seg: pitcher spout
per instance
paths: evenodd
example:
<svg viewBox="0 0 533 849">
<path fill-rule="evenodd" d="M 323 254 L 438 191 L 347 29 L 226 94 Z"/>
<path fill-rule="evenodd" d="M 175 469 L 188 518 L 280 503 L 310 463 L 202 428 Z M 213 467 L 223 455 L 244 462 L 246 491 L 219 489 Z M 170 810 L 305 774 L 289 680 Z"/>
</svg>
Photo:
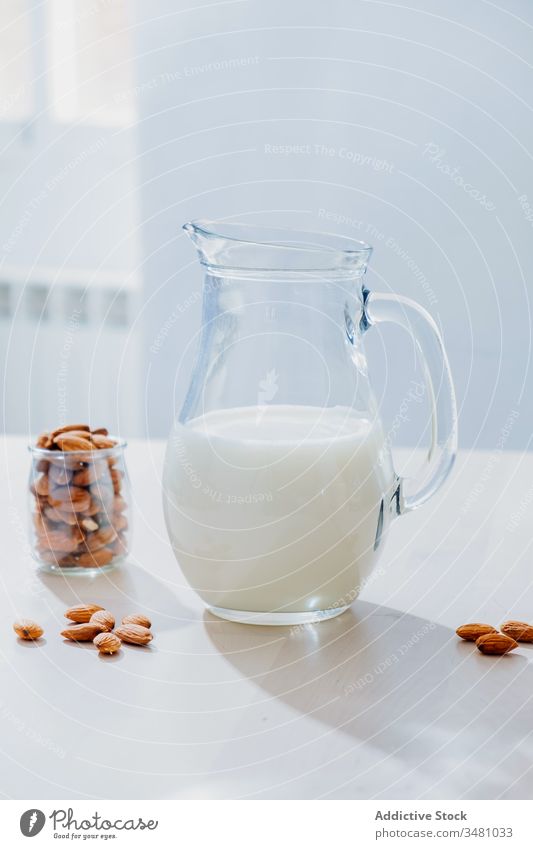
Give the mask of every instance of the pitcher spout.
<svg viewBox="0 0 533 849">
<path fill-rule="evenodd" d="M 333 276 L 361 276 L 365 273 L 372 251 L 371 246 L 363 242 L 334 234 L 302 230 L 259 226 L 252 224 L 204 220 L 193 220 L 183 225 L 183 229 L 191 239 L 195 246 L 202 264 L 218 272 L 225 270 L 258 271 L 309 274 L 318 273 Z"/>
</svg>

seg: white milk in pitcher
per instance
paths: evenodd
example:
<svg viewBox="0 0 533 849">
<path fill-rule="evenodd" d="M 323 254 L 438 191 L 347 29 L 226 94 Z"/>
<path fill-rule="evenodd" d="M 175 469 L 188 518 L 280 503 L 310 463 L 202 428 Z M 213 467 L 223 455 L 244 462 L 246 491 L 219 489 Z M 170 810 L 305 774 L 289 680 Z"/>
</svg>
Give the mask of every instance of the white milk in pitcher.
<svg viewBox="0 0 533 849">
<path fill-rule="evenodd" d="M 380 426 L 343 407 L 326 408 L 277 405 L 217 410 L 175 427 L 168 444 L 164 475 L 164 498 L 165 516 L 173 549 L 187 579 L 209 606 L 237 611 L 288 613 L 343 609 L 353 601 L 377 558 L 375 550 L 386 527 L 394 476 Z"/>
</svg>

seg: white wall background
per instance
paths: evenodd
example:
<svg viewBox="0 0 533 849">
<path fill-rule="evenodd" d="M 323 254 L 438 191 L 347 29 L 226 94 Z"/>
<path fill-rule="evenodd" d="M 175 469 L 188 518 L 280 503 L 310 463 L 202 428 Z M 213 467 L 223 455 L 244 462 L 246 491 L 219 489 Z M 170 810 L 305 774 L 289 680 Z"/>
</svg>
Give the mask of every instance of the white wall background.
<svg viewBox="0 0 533 849">
<path fill-rule="evenodd" d="M 65 421 L 98 421 L 130 434 L 141 431 L 141 405 L 138 376 L 142 368 L 134 321 L 138 311 L 139 217 L 137 203 L 137 160 L 135 127 L 123 118 L 125 97 L 111 98 L 111 108 L 101 108 L 111 87 L 105 76 L 110 63 L 120 63 L 122 89 L 131 78 L 131 62 L 126 50 L 109 55 L 109 38 L 102 38 L 111 22 L 109 2 L 69 4 L 62 0 L 4 0 L 0 10 L 0 361 L 2 365 L 2 425 L 7 432 L 37 432 Z M 120 26 L 129 25 L 126 15 Z"/>
<path fill-rule="evenodd" d="M 460 443 L 492 449 L 530 447 L 533 406 L 530 345 L 533 213 L 533 5 L 526 0 L 397 2 L 385 0 L 219 0 L 129 0 L 89 0 L 75 5 L 65 0 L 6 0 L 0 9 L 0 355 L 3 365 L 3 427 L 10 431 L 36 431 L 65 419 L 91 419 L 132 435 L 164 436 L 186 390 L 200 318 L 201 273 L 192 248 L 178 227 L 193 217 L 247 219 L 269 209 L 284 223 L 331 230 L 368 240 L 376 248 L 367 280 L 371 288 L 408 294 L 427 307 L 443 329 L 460 401 Z M 418 371 L 412 342 L 389 326 L 366 336 L 371 375 L 389 428 Z M 395 435 L 397 443 L 414 444 L 423 432 L 423 410 L 410 405 L 410 418 Z"/>
<path fill-rule="evenodd" d="M 533 206 L 533 5 L 525 0 L 507 0 L 503 3 L 447 1 L 320 0 L 235 0 L 194 4 L 184 0 L 136 0 L 134 22 L 139 113 L 140 193 L 143 238 L 145 406 L 147 427 L 152 436 L 165 434 L 185 389 L 191 361 L 191 344 L 199 325 L 201 276 L 190 246 L 178 231 L 179 224 L 193 217 L 246 218 L 264 210 L 278 210 L 280 224 L 298 218 L 310 228 L 325 228 L 368 240 L 376 247 L 368 282 L 372 288 L 408 294 L 428 308 L 442 328 L 456 382 L 460 411 L 460 438 L 463 446 L 520 448 L 529 446 L 533 408 L 530 337 L 533 221 L 527 218 L 527 202 Z M 384 419 L 390 424 L 414 375 L 414 354 L 411 342 L 390 328 L 368 335 L 368 352 L 377 393 L 383 400 Z M 420 433 L 415 419 L 398 433 L 399 442 L 413 443 Z M 150 345 L 159 337 L 159 351 L 150 353 Z"/>
</svg>

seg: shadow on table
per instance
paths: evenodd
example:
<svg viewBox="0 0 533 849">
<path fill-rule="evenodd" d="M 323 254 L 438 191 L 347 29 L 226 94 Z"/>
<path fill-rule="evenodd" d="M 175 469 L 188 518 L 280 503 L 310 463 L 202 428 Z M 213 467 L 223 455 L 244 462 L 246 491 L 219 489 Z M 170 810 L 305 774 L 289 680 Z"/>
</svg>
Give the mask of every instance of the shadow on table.
<svg viewBox="0 0 533 849">
<path fill-rule="evenodd" d="M 169 585 L 133 563 L 125 562 L 121 566 L 108 572 L 92 576 L 51 574 L 43 571 L 38 573 L 39 580 L 58 598 L 68 607 L 86 602 L 93 602 L 110 609 L 118 616 L 138 611 L 157 618 L 157 630 L 175 629 L 181 622 L 185 625 L 198 617 L 178 599 Z"/>
<path fill-rule="evenodd" d="M 359 600 L 341 617 L 314 625 L 277 628 L 228 623 L 206 613 L 203 621 L 211 642 L 241 674 L 254 681 L 262 690 L 376 751 L 376 775 L 373 787 L 379 786 L 379 761 L 398 757 L 405 763 L 405 782 L 382 787 L 386 797 L 408 798 L 410 773 L 418 774 L 416 786 L 420 788 L 420 774 L 426 777 L 429 798 L 490 798 L 506 791 L 517 777 L 527 772 L 531 763 L 531 744 L 520 746 L 525 733 L 533 731 L 529 701 L 533 692 L 533 672 L 527 656 L 533 657 L 533 647 L 522 646 L 513 654 L 502 657 L 482 656 L 472 643 L 461 642 L 450 628 L 395 610 Z M 530 798 L 533 778 L 527 777 L 519 787 L 514 787 L 508 798 Z M 349 745 L 354 753 L 354 780 L 357 784 L 357 746 Z M 363 777 L 356 795 L 366 797 Z M 498 768 L 499 760 L 507 762 Z"/>
</svg>

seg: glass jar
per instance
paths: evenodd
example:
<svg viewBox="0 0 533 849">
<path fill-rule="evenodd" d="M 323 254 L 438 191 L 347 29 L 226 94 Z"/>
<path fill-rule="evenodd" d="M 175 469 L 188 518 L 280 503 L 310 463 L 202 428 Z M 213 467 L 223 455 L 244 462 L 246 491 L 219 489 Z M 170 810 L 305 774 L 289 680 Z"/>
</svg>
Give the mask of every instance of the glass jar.
<svg viewBox="0 0 533 849">
<path fill-rule="evenodd" d="M 61 451 L 30 446 L 31 462 L 29 485 L 30 544 L 33 556 L 44 570 L 51 572 L 93 574 L 111 569 L 128 554 L 130 533 L 129 512 L 129 485 L 124 456 L 125 442 L 117 440 L 113 447 L 90 451 Z"/>
</svg>

